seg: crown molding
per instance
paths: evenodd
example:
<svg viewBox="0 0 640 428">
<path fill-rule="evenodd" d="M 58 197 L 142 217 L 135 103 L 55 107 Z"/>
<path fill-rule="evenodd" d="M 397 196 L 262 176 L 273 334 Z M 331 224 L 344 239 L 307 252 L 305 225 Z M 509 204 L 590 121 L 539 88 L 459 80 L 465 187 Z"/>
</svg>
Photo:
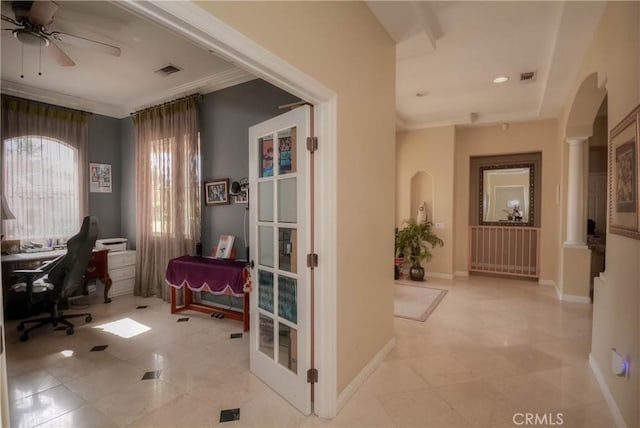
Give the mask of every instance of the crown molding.
<svg viewBox="0 0 640 428">
<path fill-rule="evenodd" d="M 69 108 L 119 118 L 124 117 L 128 115 L 128 111 L 119 106 L 94 101 L 68 95 L 40 88 L 33 87 L 16 82 L 0 80 L 1 92 L 5 94 Z"/>
<path fill-rule="evenodd" d="M 529 110 L 505 114 L 483 115 L 475 113 L 452 115 L 448 118 L 444 117 L 438 120 L 403 120 L 401 130 L 416 130 L 428 128 L 451 126 L 457 126 L 463 128 L 485 126 L 489 126 L 504 123 L 526 122 L 543 120 L 556 118 L 554 116 L 538 114 L 536 110 Z"/>
<path fill-rule="evenodd" d="M 165 91 L 139 98 L 127 104 L 127 115 L 131 112 L 146 108 L 166 101 L 175 98 L 187 95 L 196 92 L 204 94 L 217 91 L 256 79 L 256 77 L 239 68 L 230 68 L 230 69 L 169 89 Z"/>
<path fill-rule="evenodd" d="M 239 68 L 232 68 L 222 72 L 157 93 L 140 98 L 121 106 L 98 102 L 26 85 L 20 83 L 2 80 L 1 85 L 3 94 L 19 97 L 103 115 L 120 119 L 128 116 L 131 112 L 157 104 L 171 99 L 198 91 L 204 94 L 217 91 L 256 79 L 256 77 Z"/>
</svg>

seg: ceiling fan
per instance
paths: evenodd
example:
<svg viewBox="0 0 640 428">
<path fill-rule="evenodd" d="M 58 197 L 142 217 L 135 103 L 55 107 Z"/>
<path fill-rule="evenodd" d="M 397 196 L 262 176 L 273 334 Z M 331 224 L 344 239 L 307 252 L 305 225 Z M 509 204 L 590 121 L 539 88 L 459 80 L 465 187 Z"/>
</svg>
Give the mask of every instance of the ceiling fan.
<svg viewBox="0 0 640 428">
<path fill-rule="evenodd" d="M 15 19 L 2 14 L 1 19 L 16 26 L 16 28 L 1 29 L 5 31 L 11 31 L 14 37 L 25 45 L 45 47 L 49 47 L 53 57 L 60 66 L 74 66 L 75 62 L 55 43 L 58 42 L 91 49 L 95 51 L 112 55 L 117 57 L 121 56 L 121 49 L 115 46 L 77 36 L 56 31 L 50 31 L 49 26 L 53 23 L 55 14 L 59 8 L 58 4 L 51 0 L 38 0 L 34 1 L 12 1 L 11 6 Z"/>
</svg>

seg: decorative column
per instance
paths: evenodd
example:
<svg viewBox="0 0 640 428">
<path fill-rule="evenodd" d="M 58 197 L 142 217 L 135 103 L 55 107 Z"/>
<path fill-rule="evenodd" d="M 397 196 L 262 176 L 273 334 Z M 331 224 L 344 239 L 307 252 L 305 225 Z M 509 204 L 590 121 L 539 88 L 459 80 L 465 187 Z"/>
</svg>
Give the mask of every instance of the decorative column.
<svg viewBox="0 0 640 428">
<path fill-rule="evenodd" d="M 586 246 L 585 238 L 586 232 L 582 227 L 583 223 L 584 197 L 583 198 L 584 180 L 584 147 L 589 137 L 573 137 L 566 140 L 569 147 L 569 160 L 568 181 L 567 204 L 566 239 L 565 246 Z"/>
</svg>

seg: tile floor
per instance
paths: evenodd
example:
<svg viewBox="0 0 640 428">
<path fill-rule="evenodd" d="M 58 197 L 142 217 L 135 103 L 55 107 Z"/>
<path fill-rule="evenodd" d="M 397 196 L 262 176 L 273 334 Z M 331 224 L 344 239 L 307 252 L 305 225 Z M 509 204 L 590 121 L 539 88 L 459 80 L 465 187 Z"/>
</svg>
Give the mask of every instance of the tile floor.
<svg viewBox="0 0 640 428">
<path fill-rule="evenodd" d="M 590 346 L 592 305 L 560 303 L 553 288 L 529 282 L 480 277 L 457 281 L 429 280 L 426 285 L 450 290 L 426 323 L 394 318 L 397 345 L 334 420 L 303 416 L 248 372 L 248 336 L 232 340 L 229 334 L 241 332 L 241 323 L 194 313 L 170 315 L 168 305 L 155 298 L 116 297 L 111 304 L 91 304 L 94 320 L 90 325 L 78 321 L 75 335 L 67 336 L 64 331 L 33 333 L 29 341 L 21 343 L 13 321 L 7 324 L 7 347 L 11 420 L 13 427 L 209 427 L 219 425 L 226 427 L 463 427 L 471 426 L 514 427 L 514 414 L 535 413 L 547 417 L 548 426 L 591 428 L 615 426 L 587 362 Z M 131 328 L 150 327 L 148 331 L 129 338 L 120 337 L 96 327 L 120 319 Z M 240 409 L 240 420 L 220 423 L 220 411 L 226 409 Z M 141 380 L 146 372 L 158 372 L 158 379 Z M 103 351 L 90 349 L 107 344 Z M 188 321 L 176 322 L 187 315 Z"/>
</svg>

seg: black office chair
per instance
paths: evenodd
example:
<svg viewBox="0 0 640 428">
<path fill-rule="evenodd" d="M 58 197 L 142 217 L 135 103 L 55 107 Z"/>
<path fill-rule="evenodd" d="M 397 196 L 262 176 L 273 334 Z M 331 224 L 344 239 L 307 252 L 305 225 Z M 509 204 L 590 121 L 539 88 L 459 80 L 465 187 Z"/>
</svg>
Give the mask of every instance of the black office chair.
<svg viewBox="0 0 640 428">
<path fill-rule="evenodd" d="M 74 332 L 74 326 L 68 319 L 79 317 L 85 317 L 85 322 L 90 322 L 92 318 L 90 313 L 84 313 L 64 315 L 61 310 L 68 308 L 68 297 L 84 286 L 84 275 L 90 260 L 98 233 L 98 217 L 86 216 L 79 233 L 70 238 L 67 243 L 67 253 L 37 270 L 17 270 L 13 273 L 20 278 L 18 283 L 12 287 L 10 296 L 26 292 L 27 312 L 32 312 L 35 307 L 47 308 L 51 314 L 47 317 L 23 320 L 17 327 L 18 331 L 23 331 L 20 340 L 24 341 L 28 340 L 28 335 L 32 330 L 51 323 L 56 328 L 58 323 L 65 325 L 67 334 L 71 336 Z M 36 324 L 25 330 L 25 324 Z"/>
</svg>

